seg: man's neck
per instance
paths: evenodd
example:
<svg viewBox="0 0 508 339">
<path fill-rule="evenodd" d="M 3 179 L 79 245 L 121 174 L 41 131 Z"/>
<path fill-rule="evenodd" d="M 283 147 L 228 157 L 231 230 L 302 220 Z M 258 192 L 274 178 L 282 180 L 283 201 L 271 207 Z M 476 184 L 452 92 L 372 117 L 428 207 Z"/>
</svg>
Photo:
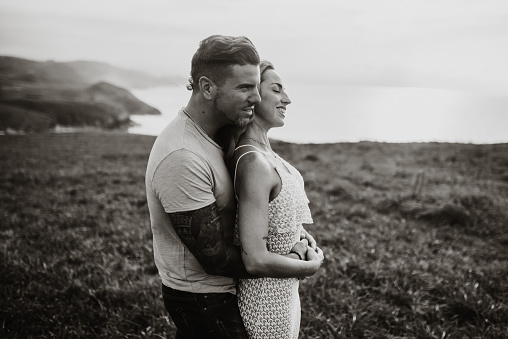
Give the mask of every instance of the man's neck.
<svg viewBox="0 0 508 339">
<path fill-rule="evenodd" d="M 215 116 L 215 113 L 212 108 L 194 101 L 191 97 L 191 99 L 187 105 L 184 109 L 187 114 L 194 119 L 194 120 L 205 132 L 209 137 L 213 139 L 217 130 L 223 126 L 220 119 Z"/>
</svg>

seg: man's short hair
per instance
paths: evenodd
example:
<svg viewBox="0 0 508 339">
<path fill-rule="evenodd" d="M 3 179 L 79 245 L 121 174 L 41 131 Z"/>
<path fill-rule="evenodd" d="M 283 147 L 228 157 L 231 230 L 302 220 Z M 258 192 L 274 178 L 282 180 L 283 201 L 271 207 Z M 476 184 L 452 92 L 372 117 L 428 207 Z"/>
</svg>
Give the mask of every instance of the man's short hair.
<svg viewBox="0 0 508 339">
<path fill-rule="evenodd" d="M 243 36 L 238 37 L 217 35 L 213 35 L 201 41 L 198 49 L 192 58 L 191 69 L 191 77 L 194 84 L 198 84 L 199 80 L 202 76 L 207 76 L 218 85 L 222 85 L 231 73 L 231 66 L 236 65 L 260 65 L 260 57 L 253 43 L 247 38 Z"/>
</svg>

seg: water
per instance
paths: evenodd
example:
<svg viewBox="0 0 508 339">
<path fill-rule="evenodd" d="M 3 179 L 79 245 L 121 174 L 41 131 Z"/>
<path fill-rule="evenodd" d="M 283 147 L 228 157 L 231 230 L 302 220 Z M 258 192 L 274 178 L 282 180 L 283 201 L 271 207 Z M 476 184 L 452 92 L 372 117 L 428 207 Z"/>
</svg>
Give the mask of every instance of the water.
<svg viewBox="0 0 508 339">
<path fill-rule="evenodd" d="M 335 86 L 316 84 L 291 84 L 288 88 L 288 93 L 292 101 L 288 108 L 284 127 L 271 130 L 269 134 L 270 138 L 299 143 L 353 142 L 365 140 L 387 142 L 431 142 L 490 143 L 508 143 L 508 97 L 490 96 L 482 94 L 440 89 L 399 87 Z M 186 105 L 190 97 L 190 92 L 183 86 L 167 86 L 132 91 L 135 96 L 161 111 L 163 115 L 157 116 L 134 115 L 130 118 L 140 125 L 130 128 L 129 133 L 158 135 L 169 121 L 174 118 L 181 107 Z"/>
<path fill-rule="evenodd" d="M 128 133 L 151 135 L 158 135 L 162 130 L 177 114 L 180 108 L 186 105 L 190 97 L 191 92 L 187 90 L 184 86 L 164 86 L 131 91 L 137 98 L 154 107 L 161 111 L 161 115 L 131 115 L 131 120 L 139 125 L 128 128 Z"/>
</svg>

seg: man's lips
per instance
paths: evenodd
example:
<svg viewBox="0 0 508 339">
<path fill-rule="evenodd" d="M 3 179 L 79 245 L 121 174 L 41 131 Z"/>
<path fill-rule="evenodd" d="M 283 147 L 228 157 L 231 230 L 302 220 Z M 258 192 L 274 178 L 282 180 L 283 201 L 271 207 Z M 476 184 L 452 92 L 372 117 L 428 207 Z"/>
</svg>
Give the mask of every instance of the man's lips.
<svg viewBox="0 0 508 339">
<path fill-rule="evenodd" d="M 243 111 L 250 115 L 254 114 L 253 113 L 253 107 L 247 107 L 249 108 L 244 108 Z"/>
</svg>

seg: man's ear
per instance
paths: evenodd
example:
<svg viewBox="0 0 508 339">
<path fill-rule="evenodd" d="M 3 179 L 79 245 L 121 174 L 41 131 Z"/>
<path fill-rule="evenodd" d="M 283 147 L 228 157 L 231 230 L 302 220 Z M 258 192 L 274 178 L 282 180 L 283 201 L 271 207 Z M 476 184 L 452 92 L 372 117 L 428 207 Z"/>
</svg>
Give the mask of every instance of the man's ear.
<svg viewBox="0 0 508 339">
<path fill-rule="evenodd" d="M 215 96 L 217 91 L 217 87 L 213 81 L 207 77 L 206 76 L 202 76 L 199 80 L 199 87 L 205 98 L 209 100 L 213 99 Z"/>
</svg>

